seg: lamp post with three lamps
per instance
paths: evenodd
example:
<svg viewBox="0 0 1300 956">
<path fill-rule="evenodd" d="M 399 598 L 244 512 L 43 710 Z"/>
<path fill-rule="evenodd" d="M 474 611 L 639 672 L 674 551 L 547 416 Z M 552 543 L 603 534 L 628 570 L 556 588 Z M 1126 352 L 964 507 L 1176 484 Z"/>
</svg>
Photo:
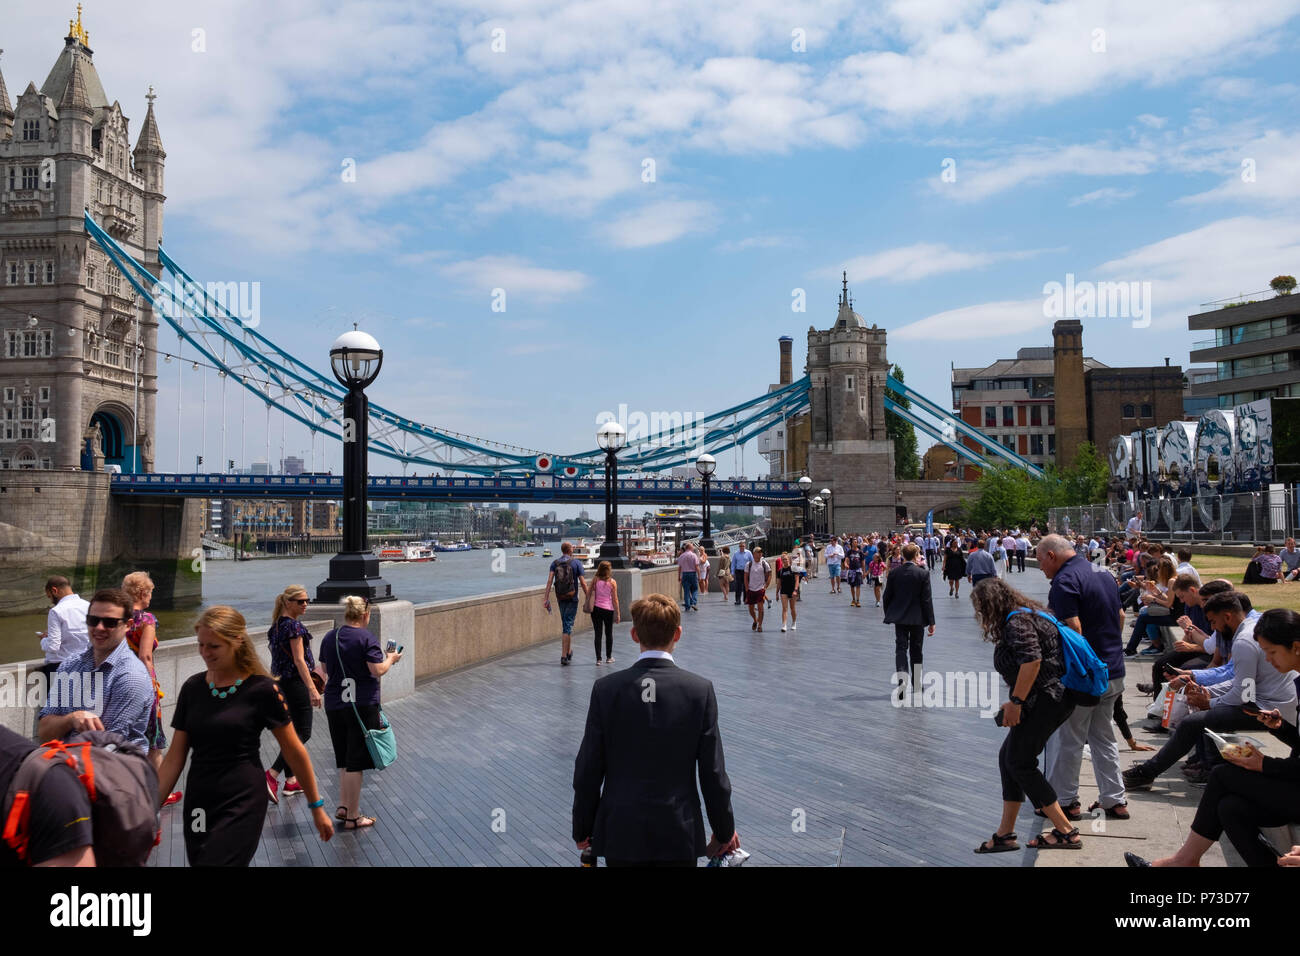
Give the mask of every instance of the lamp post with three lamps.
<svg viewBox="0 0 1300 956">
<path fill-rule="evenodd" d="M 711 533 L 710 485 L 711 477 L 716 468 L 716 459 L 708 453 L 702 453 L 696 461 L 696 468 L 702 478 L 702 535 L 699 545 L 702 552 L 708 556 L 716 556 L 716 548 Z"/>
</svg>

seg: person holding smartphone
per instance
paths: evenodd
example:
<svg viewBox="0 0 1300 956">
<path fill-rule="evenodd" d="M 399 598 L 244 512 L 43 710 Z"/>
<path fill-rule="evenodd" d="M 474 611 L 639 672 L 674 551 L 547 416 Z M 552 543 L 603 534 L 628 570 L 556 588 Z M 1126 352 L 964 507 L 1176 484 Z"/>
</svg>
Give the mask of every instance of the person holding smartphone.
<svg viewBox="0 0 1300 956">
<path fill-rule="evenodd" d="M 1223 754 L 1226 763 L 1212 770 L 1188 835 L 1182 847 L 1171 857 L 1148 861 L 1130 852 L 1124 855 L 1129 866 L 1194 866 L 1225 833 L 1248 866 L 1300 865 L 1300 848 L 1292 847 L 1290 852 L 1281 856 L 1261 840 L 1260 829 L 1300 822 L 1300 728 L 1284 720 L 1279 709 L 1261 709 L 1257 703 L 1248 701 L 1238 705 L 1241 713 L 1250 715 L 1293 749 L 1287 758 L 1266 757 L 1252 746 L 1246 754 Z M 1274 609 L 1264 612 L 1255 624 L 1254 638 L 1270 665 L 1283 675 L 1300 669 L 1300 615 L 1288 609 Z"/>
</svg>

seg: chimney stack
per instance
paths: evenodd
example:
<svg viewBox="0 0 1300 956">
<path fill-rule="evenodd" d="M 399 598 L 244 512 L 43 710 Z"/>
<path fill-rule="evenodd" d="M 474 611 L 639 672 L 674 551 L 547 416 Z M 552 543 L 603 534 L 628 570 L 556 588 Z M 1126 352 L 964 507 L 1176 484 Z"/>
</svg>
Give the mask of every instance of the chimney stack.
<svg viewBox="0 0 1300 956">
<path fill-rule="evenodd" d="M 791 384 L 793 380 L 792 375 L 792 353 L 793 339 L 787 335 L 779 338 L 780 359 L 779 384 L 784 385 Z"/>
</svg>

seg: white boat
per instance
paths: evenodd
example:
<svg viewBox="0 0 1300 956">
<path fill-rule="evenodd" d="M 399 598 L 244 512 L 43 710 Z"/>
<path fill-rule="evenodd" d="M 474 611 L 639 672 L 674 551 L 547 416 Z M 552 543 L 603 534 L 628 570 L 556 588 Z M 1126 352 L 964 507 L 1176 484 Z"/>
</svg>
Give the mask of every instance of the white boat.
<svg viewBox="0 0 1300 956">
<path fill-rule="evenodd" d="M 376 548 L 374 552 L 379 559 L 381 563 L 422 563 L 436 561 L 436 556 L 433 551 L 428 545 L 407 543 L 403 545 Z"/>
<path fill-rule="evenodd" d="M 580 560 L 584 569 L 590 571 L 596 568 L 600 560 L 600 542 L 587 543 L 583 538 L 574 548 L 574 556 Z"/>
<path fill-rule="evenodd" d="M 472 550 L 472 546 L 466 541 L 461 541 L 450 544 L 444 544 L 438 543 L 434 545 L 434 550 L 438 552 L 455 552 L 468 551 Z"/>
</svg>

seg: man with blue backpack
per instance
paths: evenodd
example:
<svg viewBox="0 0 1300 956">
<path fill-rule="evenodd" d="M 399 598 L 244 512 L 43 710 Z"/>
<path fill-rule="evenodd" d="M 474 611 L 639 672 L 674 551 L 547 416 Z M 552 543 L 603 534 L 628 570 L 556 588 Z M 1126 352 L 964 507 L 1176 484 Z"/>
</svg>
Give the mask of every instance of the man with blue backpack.
<svg viewBox="0 0 1300 956">
<path fill-rule="evenodd" d="M 1099 808 L 1110 818 L 1130 819 L 1113 728 L 1114 704 L 1123 691 L 1125 671 L 1123 651 L 1123 615 L 1115 579 L 1103 568 L 1099 571 L 1062 536 L 1053 534 L 1042 538 L 1037 547 L 1038 564 L 1051 583 L 1048 599 L 1049 608 L 1060 623 L 1081 634 L 1106 667 L 1109 680 L 1103 693 L 1080 698 L 1071 714 L 1051 738 L 1044 752 L 1048 777 L 1063 810 L 1072 821 L 1084 816 L 1078 797 L 1078 787 L 1084 744 L 1089 746 L 1100 799 L 1089 808 L 1089 813 Z"/>
</svg>

